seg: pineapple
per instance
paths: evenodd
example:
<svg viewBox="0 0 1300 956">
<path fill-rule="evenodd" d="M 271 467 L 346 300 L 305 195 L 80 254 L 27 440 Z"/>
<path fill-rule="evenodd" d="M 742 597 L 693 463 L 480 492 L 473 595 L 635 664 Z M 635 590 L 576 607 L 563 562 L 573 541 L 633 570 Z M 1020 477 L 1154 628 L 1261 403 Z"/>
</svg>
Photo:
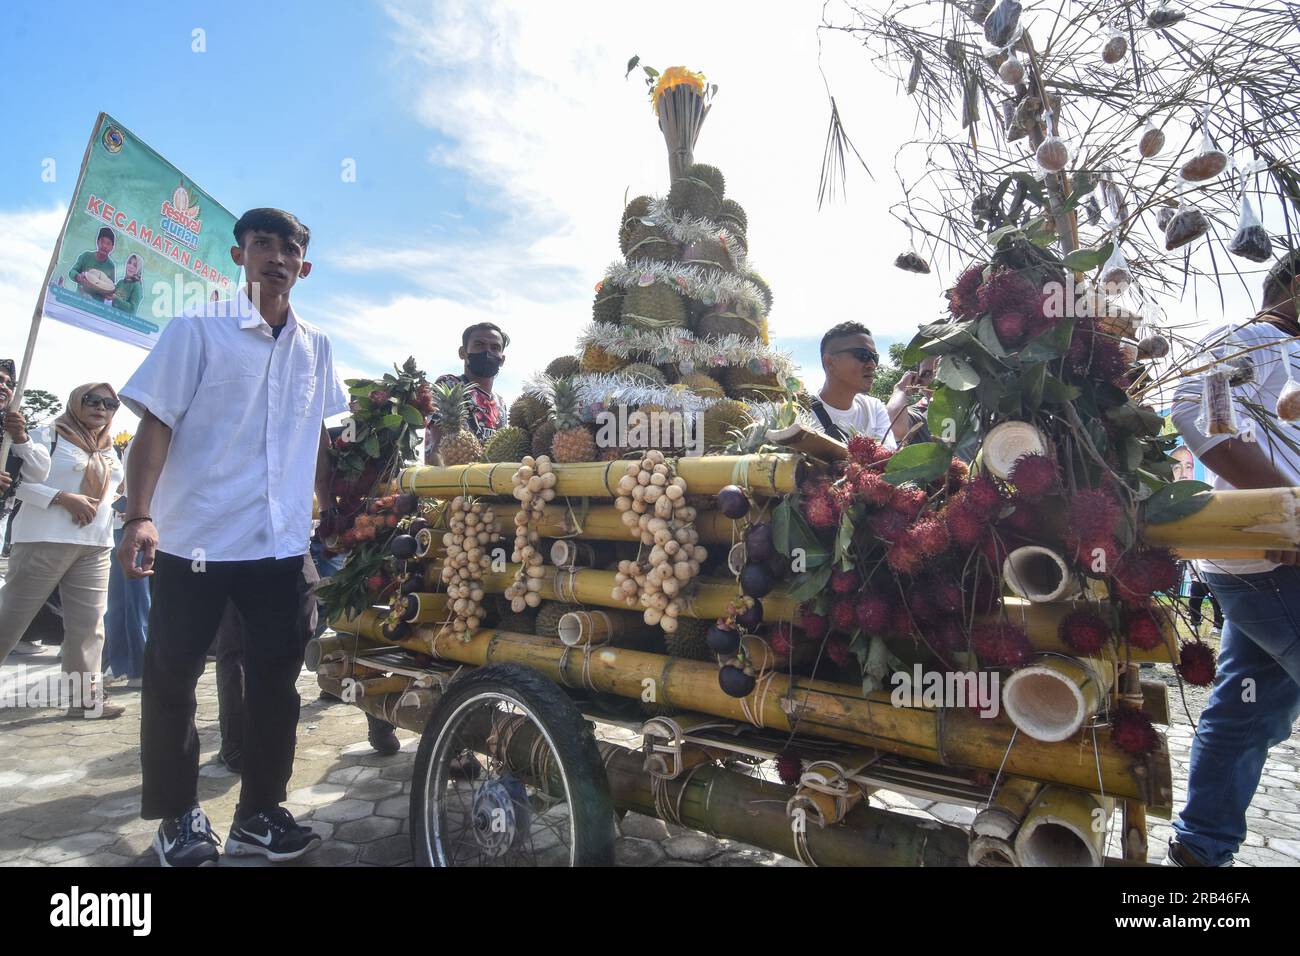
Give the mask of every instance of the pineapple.
<svg viewBox="0 0 1300 956">
<path fill-rule="evenodd" d="M 551 401 L 554 412 L 553 419 L 556 431 L 551 443 L 553 460 L 564 463 L 595 461 L 597 457 L 597 450 L 590 430 L 580 419 L 578 393 L 572 379 L 559 379 L 551 390 Z"/>
<path fill-rule="evenodd" d="M 470 413 L 468 390 L 462 382 L 434 385 L 435 419 L 443 435 L 438 446 L 438 451 L 445 465 L 460 465 L 472 463 L 481 459 L 483 452 L 482 444 L 466 427 L 467 418 Z"/>
</svg>

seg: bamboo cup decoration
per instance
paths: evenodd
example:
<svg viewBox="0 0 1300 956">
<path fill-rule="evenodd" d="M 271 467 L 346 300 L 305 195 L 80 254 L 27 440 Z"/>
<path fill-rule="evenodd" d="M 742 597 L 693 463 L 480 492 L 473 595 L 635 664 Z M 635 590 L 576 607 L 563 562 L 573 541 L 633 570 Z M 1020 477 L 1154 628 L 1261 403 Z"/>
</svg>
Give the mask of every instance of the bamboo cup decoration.
<svg viewBox="0 0 1300 956">
<path fill-rule="evenodd" d="M 1293 550 L 1300 546 L 1300 488 L 1275 488 L 1254 490 L 1220 490 L 1208 494 L 1208 503 L 1192 514 L 1173 521 L 1143 525 L 1140 534 L 1148 545 L 1200 549 L 1209 548 L 1262 550 Z"/>
<path fill-rule="evenodd" d="M 1022 731 L 1034 739 L 1050 742 L 1065 740 L 1075 735 L 1086 721 L 1103 708 L 1115 684 L 1116 664 L 1113 654 L 1107 658 L 1076 658 L 1051 654 L 1039 656 L 1035 661 L 1014 671 L 1003 683 L 1002 698 L 1007 717 Z"/>
<path fill-rule="evenodd" d="M 1113 799 L 1079 791 L 1047 786 L 1038 796 L 1017 833 L 1014 845 L 1021 867 L 1094 867 L 1104 865 L 1104 849 L 1109 820 L 1114 808 Z"/>
<path fill-rule="evenodd" d="M 972 824 L 972 830 L 977 834 L 1010 841 L 1020 826 L 1023 819 L 1042 788 L 1042 784 L 1034 780 L 1018 777 L 1009 777 L 1003 781 L 989 806 L 978 812 Z"/>
<path fill-rule="evenodd" d="M 1035 544 L 1015 548 L 1004 561 L 1003 576 L 1007 584 L 1017 595 L 1035 603 L 1045 603 L 1073 598 L 1082 590 L 1079 582 L 1062 556 L 1047 548 Z"/>
<path fill-rule="evenodd" d="M 560 619 L 557 626 L 558 635 L 564 646 L 594 646 L 609 643 L 615 635 L 615 626 L 609 614 L 601 611 L 584 611 L 565 613 Z"/>
<path fill-rule="evenodd" d="M 1012 844 L 1005 839 L 988 836 L 975 836 L 970 843 L 967 857 L 969 865 L 973 867 L 998 868 L 1016 867 L 1020 865 Z"/>
</svg>

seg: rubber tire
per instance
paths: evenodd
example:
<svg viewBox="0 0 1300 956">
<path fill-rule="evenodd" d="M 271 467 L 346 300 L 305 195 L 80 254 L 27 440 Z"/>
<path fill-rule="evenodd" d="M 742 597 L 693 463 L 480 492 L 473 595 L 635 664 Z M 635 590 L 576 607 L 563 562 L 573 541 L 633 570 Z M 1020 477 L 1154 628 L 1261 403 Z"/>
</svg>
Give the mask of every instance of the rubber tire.
<svg viewBox="0 0 1300 956">
<path fill-rule="evenodd" d="M 434 711 L 422 734 L 414 766 L 410 811 L 412 854 L 416 866 L 439 866 L 428 850 L 424 791 L 430 779 L 430 763 L 442 728 L 465 699 L 488 690 L 507 694 L 526 706 L 536 717 L 554 742 L 556 753 L 569 784 L 571 833 L 575 846 L 575 866 L 608 866 L 614 863 L 615 818 L 603 764 L 591 728 L 569 698 L 555 683 L 533 669 L 515 664 L 486 665 L 453 682 Z"/>
</svg>

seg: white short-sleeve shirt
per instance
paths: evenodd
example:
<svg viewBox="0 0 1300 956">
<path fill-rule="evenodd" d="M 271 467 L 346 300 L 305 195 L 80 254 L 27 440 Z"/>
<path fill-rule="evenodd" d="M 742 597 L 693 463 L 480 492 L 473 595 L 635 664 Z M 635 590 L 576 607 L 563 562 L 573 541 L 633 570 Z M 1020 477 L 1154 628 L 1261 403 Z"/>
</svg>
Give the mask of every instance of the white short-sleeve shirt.
<svg viewBox="0 0 1300 956">
<path fill-rule="evenodd" d="M 848 409 L 839 409 L 821 400 L 822 404 L 832 421 L 846 437 L 860 434 L 879 441 L 885 448 L 896 448 L 896 443 L 890 425 L 890 417 L 885 404 L 878 399 L 867 394 L 857 394 Z"/>
<path fill-rule="evenodd" d="M 323 419 L 348 411 L 347 395 L 334 370 L 330 340 L 324 333 L 299 319 L 291 307 L 278 339 L 241 288 L 235 299 L 210 303 L 199 313 L 177 317 L 168 324 L 148 357 L 119 393 L 124 403 L 140 416 L 147 410 L 173 430 L 169 451 L 151 503 L 151 514 L 159 532 L 160 550 L 180 557 L 219 561 L 290 557 L 305 553 L 311 534 L 312 494 Z"/>
</svg>

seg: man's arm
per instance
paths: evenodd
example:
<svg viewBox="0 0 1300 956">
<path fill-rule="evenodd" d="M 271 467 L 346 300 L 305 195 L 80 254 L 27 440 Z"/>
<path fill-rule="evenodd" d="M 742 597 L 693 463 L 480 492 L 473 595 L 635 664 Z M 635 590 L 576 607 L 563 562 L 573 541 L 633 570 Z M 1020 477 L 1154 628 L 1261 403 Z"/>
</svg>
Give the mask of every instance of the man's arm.
<svg viewBox="0 0 1300 956">
<path fill-rule="evenodd" d="M 128 577 L 139 578 L 151 575 L 158 539 L 157 529 L 148 517 L 156 485 L 167 458 L 173 431 L 153 414 L 146 410 L 132 444 L 131 453 L 128 457 L 126 482 L 130 492 L 122 541 L 117 553 L 118 560 Z M 140 568 L 135 565 L 140 557 Z"/>
<path fill-rule="evenodd" d="M 911 404 L 912 395 L 909 389 L 917 379 L 917 372 L 907 371 L 900 377 L 885 407 L 889 415 L 890 431 L 899 447 L 905 442 L 910 430 L 910 417 L 907 412 Z"/>
<path fill-rule="evenodd" d="M 315 488 L 318 506 L 322 514 L 333 505 L 331 486 L 333 471 L 333 460 L 330 453 L 331 443 L 327 428 L 322 422 L 315 476 Z"/>
<path fill-rule="evenodd" d="M 425 464 L 432 466 L 441 466 L 443 462 L 438 451 L 438 446 L 442 437 L 441 428 L 431 421 L 426 424 L 424 435 L 424 450 Z"/>
</svg>

